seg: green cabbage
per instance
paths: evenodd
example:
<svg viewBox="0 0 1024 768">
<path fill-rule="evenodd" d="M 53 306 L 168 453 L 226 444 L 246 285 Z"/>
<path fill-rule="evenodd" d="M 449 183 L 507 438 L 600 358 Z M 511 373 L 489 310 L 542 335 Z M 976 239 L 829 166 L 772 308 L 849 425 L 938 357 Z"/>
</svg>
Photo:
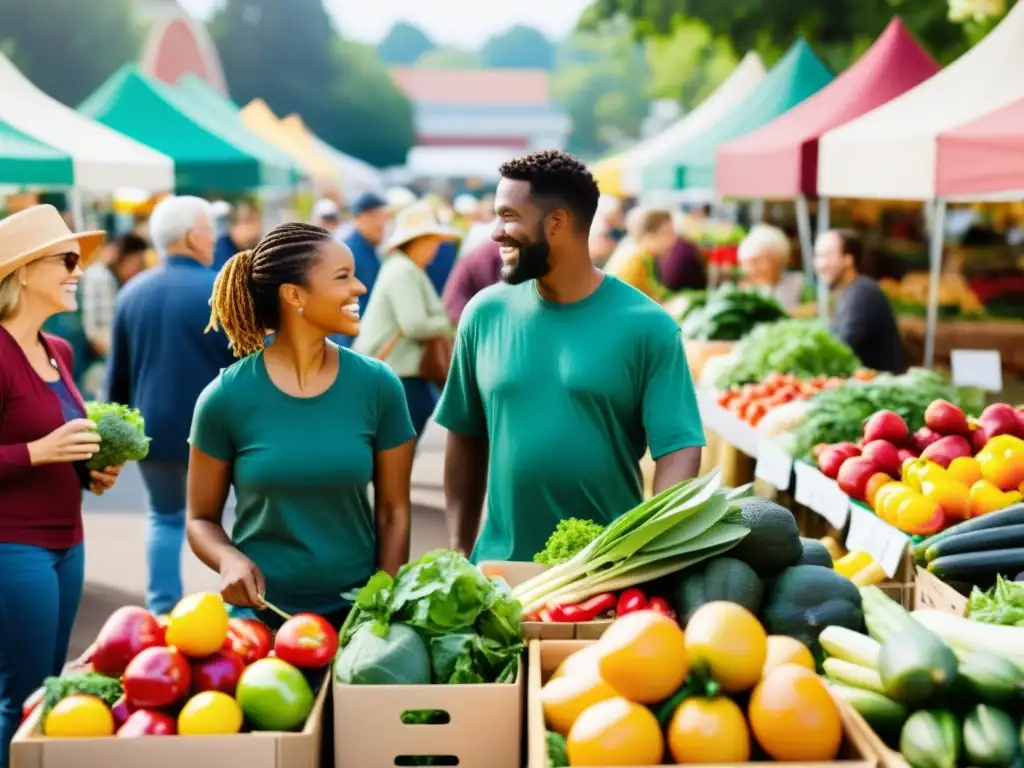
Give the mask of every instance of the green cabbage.
<svg viewBox="0 0 1024 768">
<path fill-rule="evenodd" d="M 370 622 L 360 626 L 353 635 L 351 640 L 337 655 L 335 667 L 337 680 L 343 684 L 396 685 L 431 684 L 431 661 L 426 645 L 417 632 L 409 626 L 398 623 L 390 625 L 384 637 L 379 636 Z"/>
</svg>

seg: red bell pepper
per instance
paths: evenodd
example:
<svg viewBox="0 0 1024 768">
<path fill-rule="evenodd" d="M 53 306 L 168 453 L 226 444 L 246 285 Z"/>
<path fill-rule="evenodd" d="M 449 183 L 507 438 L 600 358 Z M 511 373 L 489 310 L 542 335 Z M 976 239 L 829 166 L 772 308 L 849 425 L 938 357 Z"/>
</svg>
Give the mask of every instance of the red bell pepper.
<svg viewBox="0 0 1024 768">
<path fill-rule="evenodd" d="M 650 601 L 648 607 L 650 610 L 667 615 L 671 618 L 675 619 L 676 615 L 667 601 L 660 597 L 653 597 Z"/>
<path fill-rule="evenodd" d="M 603 614 L 611 611 L 616 606 L 616 596 L 612 593 L 603 593 L 578 604 L 557 605 L 551 608 L 552 621 L 561 622 L 581 623 L 591 621 Z"/>
<path fill-rule="evenodd" d="M 616 610 L 616 615 L 620 616 L 637 611 L 646 609 L 648 605 L 647 597 L 643 591 L 637 588 L 630 588 L 623 591 L 618 599 Z"/>
</svg>

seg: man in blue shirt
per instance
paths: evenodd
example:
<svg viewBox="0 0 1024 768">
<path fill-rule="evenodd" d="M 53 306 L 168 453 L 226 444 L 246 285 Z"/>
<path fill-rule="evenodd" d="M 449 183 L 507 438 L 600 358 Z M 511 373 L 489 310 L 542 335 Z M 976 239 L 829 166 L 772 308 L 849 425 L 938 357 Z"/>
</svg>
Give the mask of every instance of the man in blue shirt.
<svg viewBox="0 0 1024 768">
<path fill-rule="evenodd" d="M 147 552 L 149 571 L 146 606 L 157 615 L 169 612 L 182 596 L 181 557 L 185 527 L 186 485 L 191 417 L 199 394 L 221 369 L 235 362 L 223 333 L 204 333 L 210 316 L 209 302 L 217 272 L 212 269 L 214 238 L 214 215 L 210 203 L 198 197 L 169 197 L 156 206 L 150 220 L 151 237 L 162 263 L 134 279 L 117 295 L 107 375 L 108 399 L 140 409 L 151 441 L 149 456 L 139 464 L 148 495 Z"/>
<path fill-rule="evenodd" d="M 254 247 L 260 238 L 261 230 L 260 212 L 252 205 L 243 202 L 237 205 L 229 214 L 226 231 L 218 236 L 215 243 L 213 261 L 212 265 L 215 272 L 219 272 L 226 262 L 233 256 L 240 251 Z"/>
<path fill-rule="evenodd" d="M 351 207 L 353 229 L 343 240 L 352 252 L 355 260 L 355 276 L 365 285 L 367 292 L 359 298 L 360 313 L 364 312 L 381 265 L 377 250 L 384 238 L 391 215 L 387 202 L 377 193 L 368 192 L 360 195 L 353 201 Z"/>
</svg>

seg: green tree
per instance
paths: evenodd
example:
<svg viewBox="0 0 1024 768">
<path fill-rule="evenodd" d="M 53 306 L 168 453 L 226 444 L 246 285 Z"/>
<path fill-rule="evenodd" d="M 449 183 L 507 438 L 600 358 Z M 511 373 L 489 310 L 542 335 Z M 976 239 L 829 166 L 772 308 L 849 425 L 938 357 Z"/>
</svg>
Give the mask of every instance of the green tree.
<svg viewBox="0 0 1024 768">
<path fill-rule="evenodd" d="M 415 67 L 425 69 L 475 69 L 480 67 L 479 57 L 476 53 L 453 47 L 442 47 L 427 52 L 417 60 Z"/>
<path fill-rule="evenodd" d="M 812 43 L 834 69 L 843 69 L 878 36 L 897 13 L 923 44 L 940 60 L 947 62 L 964 52 L 969 44 L 965 29 L 949 20 L 947 3 L 942 0 L 880 0 L 876 3 L 856 0 L 728 0 L 596 0 L 581 19 L 585 27 L 622 14 L 633 20 L 635 33 L 640 37 L 668 35 L 679 20 L 696 19 L 707 24 L 713 34 L 730 40 L 737 51 L 757 50 L 771 58 L 801 36 Z"/>
<path fill-rule="evenodd" d="M 670 35 L 649 40 L 646 45 L 647 60 L 651 73 L 649 93 L 653 98 L 676 100 L 687 110 L 696 106 L 710 95 L 728 76 L 737 64 L 735 53 L 727 42 L 713 36 L 708 27 L 700 21 L 678 21 Z"/>
<path fill-rule="evenodd" d="M 411 66 L 426 53 L 433 50 L 437 47 L 433 40 L 419 27 L 408 22 L 400 21 L 393 25 L 386 36 L 377 46 L 377 51 L 382 61 L 389 66 Z"/>
<path fill-rule="evenodd" d="M 558 65 L 552 79 L 552 95 L 565 106 L 573 123 L 569 149 L 582 155 L 595 155 L 638 135 L 650 105 L 646 87 L 650 74 L 643 48 L 631 39 L 628 25 L 619 21 L 603 22 L 596 31 L 575 33 L 562 44 L 558 56 Z"/>
<path fill-rule="evenodd" d="M 90 0 L 84 4 L 81 0 L 30 0 L 26 2 L 0 2 L 0 48 L 36 86 L 67 105 L 76 106 L 105 81 L 118 67 L 138 56 L 142 31 L 133 14 L 133 0 Z"/>
<path fill-rule="evenodd" d="M 377 165 L 401 163 L 412 143 L 413 129 L 411 109 L 388 75 L 373 47 L 341 44 L 321 0 L 291 0 L 286 4 L 276 0 L 228 0 L 209 25 L 221 57 L 232 96 L 241 103 L 262 97 L 277 114 L 299 113 L 314 132 L 330 144 Z"/>
<path fill-rule="evenodd" d="M 556 47 L 543 33 L 532 27 L 517 25 L 487 40 L 480 52 L 480 60 L 483 67 L 490 68 L 539 69 L 551 70 L 555 67 Z"/>
</svg>

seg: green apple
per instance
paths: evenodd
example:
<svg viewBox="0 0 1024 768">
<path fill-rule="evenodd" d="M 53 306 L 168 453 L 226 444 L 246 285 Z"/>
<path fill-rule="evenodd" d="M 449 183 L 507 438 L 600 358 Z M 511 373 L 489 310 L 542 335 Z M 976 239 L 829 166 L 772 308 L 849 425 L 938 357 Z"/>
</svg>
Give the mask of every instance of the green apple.
<svg viewBox="0 0 1024 768">
<path fill-rule="evenodd" d="M 292 731 L 300 729 L 311 712 L 314 701 L 314 694 L 303 673 L 293 666 L 278 658 L 264 658 L 255 662 L 245 669 L 237 683 L 236 698 L 244 714 L 256 729 L 263 731 Z"/>
</svg>

